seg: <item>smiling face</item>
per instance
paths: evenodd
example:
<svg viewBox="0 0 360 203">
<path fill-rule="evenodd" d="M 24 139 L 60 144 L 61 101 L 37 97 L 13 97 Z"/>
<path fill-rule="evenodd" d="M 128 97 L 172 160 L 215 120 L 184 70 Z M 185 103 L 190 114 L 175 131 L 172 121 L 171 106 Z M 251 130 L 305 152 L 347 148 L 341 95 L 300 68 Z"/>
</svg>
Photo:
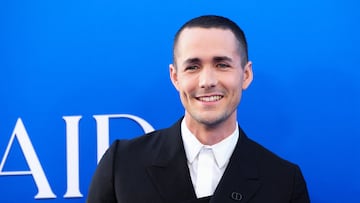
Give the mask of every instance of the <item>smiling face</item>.
<svg viewBox="0 0 360 203">
<path fill-rule="evenodd" d="M 192 27 L 194 28 L 186 28 L 181 32 L 174 51 L 175 53 L 174 64 L 170 65 L 170 77 L 175 87 L 178 91 L 183 105 L 185 109 L 185 119 L 189 127 L 199 124 L 211 127 L 221 124 L 225 124 L 225 126 L 233 126 L 236 121 L 237 107 L 241 99 L 242 91 L 248 87 L 252 80 L 252 65 L 250 61 L 242 68 L 241 58 L 239 50 L 239 44 L 234 35 L 229 29 Z"/>
</svg>

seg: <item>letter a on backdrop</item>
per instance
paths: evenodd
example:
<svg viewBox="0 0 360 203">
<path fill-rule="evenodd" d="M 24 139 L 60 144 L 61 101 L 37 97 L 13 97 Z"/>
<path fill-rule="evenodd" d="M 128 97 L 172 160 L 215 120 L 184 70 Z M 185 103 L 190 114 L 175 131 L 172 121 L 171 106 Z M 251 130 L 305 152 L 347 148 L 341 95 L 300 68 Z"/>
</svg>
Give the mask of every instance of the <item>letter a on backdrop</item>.
<svg viewBox="0 0 360 203">
<path fill-rule="evenodd" d="M 49 184 L 42 167 L 38 158 L 35 151 L 21 118 L 18 118 L 14 129 L 11 136 L 4 155 L 0 164 L 0 175 L 32 175 L 34 179 L 36 185 L 38 189 L 38 193 L 35 195 L 35 199 L 48 198 L 56 198 L 55 194 L 52 191 Z M 3 171 L 3 168 L 8 156 L 10 149 L 14 142 L 15 136 L 18 141 L 23 154 L 30 170 L 31 171 Z"/>
</svg>

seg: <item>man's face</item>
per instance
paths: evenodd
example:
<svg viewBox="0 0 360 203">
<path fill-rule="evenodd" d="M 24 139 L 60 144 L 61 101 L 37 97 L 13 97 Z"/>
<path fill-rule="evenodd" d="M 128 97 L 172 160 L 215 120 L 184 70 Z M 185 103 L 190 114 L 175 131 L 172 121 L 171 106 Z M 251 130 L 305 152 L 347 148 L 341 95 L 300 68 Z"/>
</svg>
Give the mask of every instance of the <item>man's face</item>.
<svg viewBox="0 0 360 203">
<path fill-rule="evenodd" d="M 175 65 L 170 65 L 170 76 L 174 85 L 179 92 L 182 103 L 186 111 L 185 116 L 187 121 L 208 126 L 213 126 L 225 122 L 232 122 L 236 121 L 236 110 L 241 98 L 242 90 L 247 88 L 252 80 L 252 65 L 250 61 L 242 69 L 241 65 L 241 58 L 239 54 L 239 50 L 238 43 L 233 33 L 229 30 L 213 28 L 198 28 L 185 28 L 180 35 L 175 50 Z"/>
</svg>

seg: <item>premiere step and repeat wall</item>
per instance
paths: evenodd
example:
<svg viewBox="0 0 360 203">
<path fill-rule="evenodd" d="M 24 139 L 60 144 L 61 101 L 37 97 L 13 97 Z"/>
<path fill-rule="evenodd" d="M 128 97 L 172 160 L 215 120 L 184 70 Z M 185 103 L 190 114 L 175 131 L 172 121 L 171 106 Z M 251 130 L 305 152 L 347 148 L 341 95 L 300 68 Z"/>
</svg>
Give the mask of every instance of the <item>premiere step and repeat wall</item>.
<svg viewBox="0 0 360 203">
<path fill-rule="evenodd" d="M 0 7 L 0 203 L 36 203 L 85 202 L 89 185 L 97 164 L 107 147 L 116 139 L 129 139 L 157 129 L 168 127 L 183 115 L 184 111 L 178 95 L 169 78 L 169 65 L 172 61 L 172 40 L 177 29 L 186 21 L 199 15 L 214 14 L 226 16 L 237 22 L 245 31 L 249 46 L 249 57 L 253 62 L 254 80 L 249 89 L 245 91 L 239 108 L 238 119 L 240 124 L 250 137 L 281 156 L 300 165 L 307 182 L 312 202 L 319 203 L 358 202 L 360 190 L 360 52 L 359 3 L 354 0 L 287 1 L 283 0 L 267 1 L 221 0 L 68 0 L 58 1 L 2 0 Z"/>
</svg>

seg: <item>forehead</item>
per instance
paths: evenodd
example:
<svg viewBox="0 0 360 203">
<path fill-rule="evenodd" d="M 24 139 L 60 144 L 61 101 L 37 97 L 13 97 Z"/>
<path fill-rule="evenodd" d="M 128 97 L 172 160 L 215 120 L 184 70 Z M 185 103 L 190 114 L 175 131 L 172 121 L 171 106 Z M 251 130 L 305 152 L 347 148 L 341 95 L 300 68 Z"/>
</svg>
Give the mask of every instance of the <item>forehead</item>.
<svg viewBox="0 0 360 203">
<path fill-rule="evenodd" d="M 185 28 L 180 34 L 174 50 L 177 59 L 181 58 L 194 57 L 199 57 L 207 55 L 210 56 L 215 56 L 230 55 L 239 54 L 239 44 L 235 36 L 232 31 L 228 29 L 214 28 L 202 28 L 196 27 L 194 28 Z"/>
</svg>

